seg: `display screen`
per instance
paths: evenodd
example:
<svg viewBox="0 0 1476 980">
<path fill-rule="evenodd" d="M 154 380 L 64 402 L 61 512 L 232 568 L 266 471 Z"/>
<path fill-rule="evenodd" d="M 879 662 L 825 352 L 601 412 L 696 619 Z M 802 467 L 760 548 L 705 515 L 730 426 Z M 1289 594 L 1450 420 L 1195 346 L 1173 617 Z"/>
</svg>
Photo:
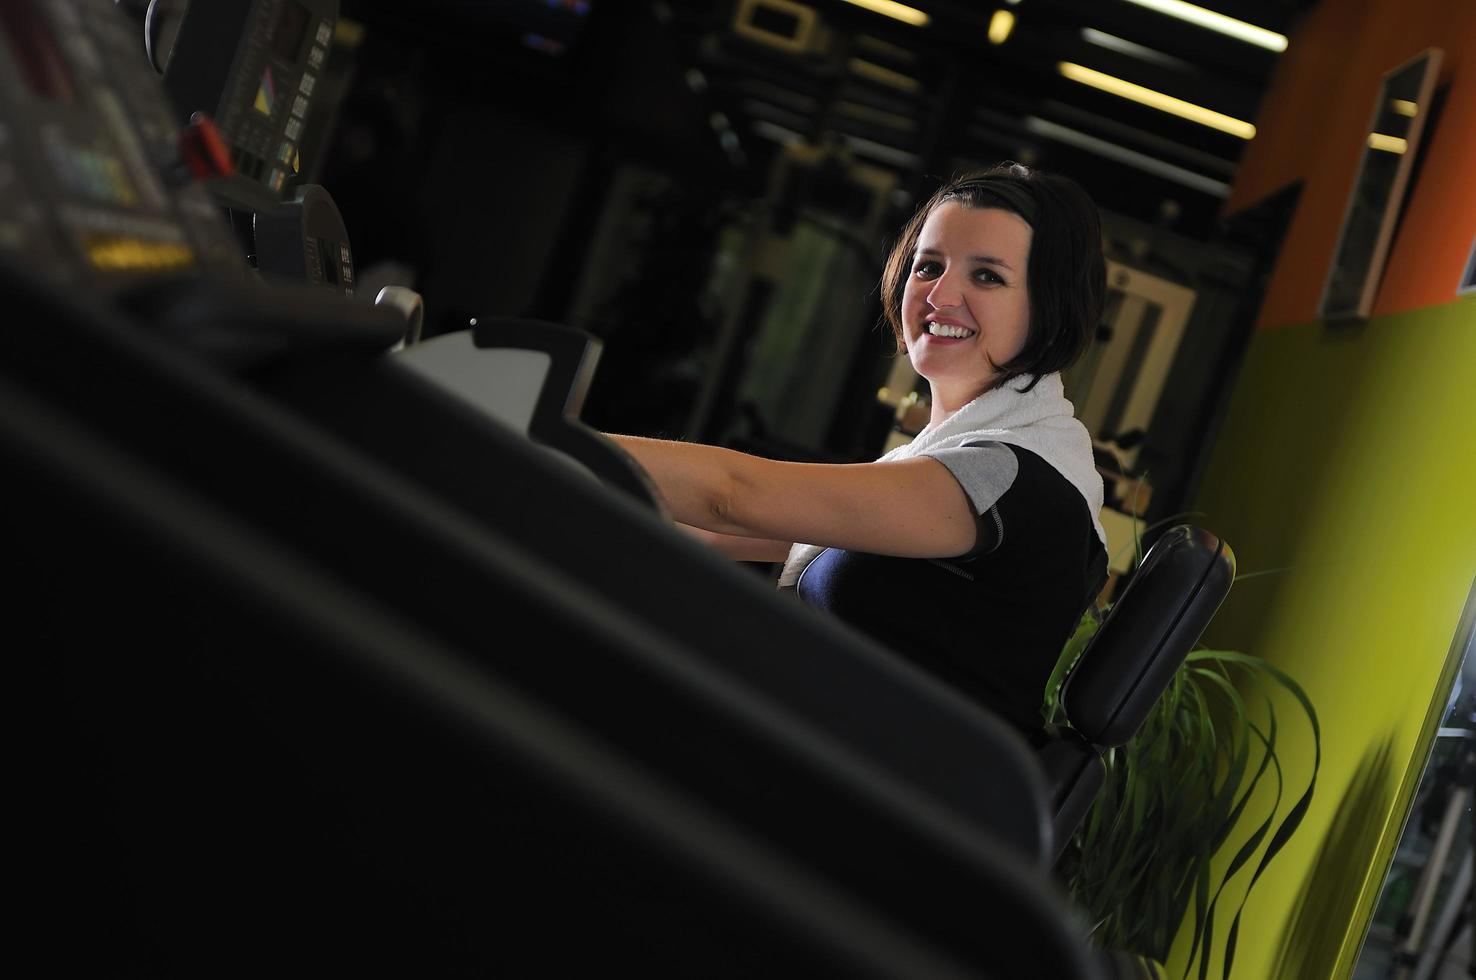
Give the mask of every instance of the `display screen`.
<svg viewBox="0 0 1476 980">
<path fill-rule="evenodd" d="M 295 62 L 301 50 L 310 19 L 309 11 L 294 0 L 283 0 L 278 12 L 268 43 L 273 53 L 289 62 Z"/>
</svg>

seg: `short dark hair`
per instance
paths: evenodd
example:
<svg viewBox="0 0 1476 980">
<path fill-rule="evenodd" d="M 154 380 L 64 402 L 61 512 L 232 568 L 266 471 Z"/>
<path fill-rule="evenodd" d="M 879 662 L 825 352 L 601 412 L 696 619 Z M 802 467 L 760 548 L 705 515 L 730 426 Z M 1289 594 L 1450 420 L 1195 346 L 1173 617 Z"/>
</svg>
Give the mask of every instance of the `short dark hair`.
<svg viewBox="0 0 1476 980">
<path fill-rule="evenodd" d="M 1018 215 L 1033 229 L 1027 280 L 1030 320 L 1026 342 L 1017 356 L 1001 366 L 995 388 L 1014 377 L 1031 376 L 1023 391 L 1032 389 L 1041 376 L 1070 367 L 1086 349 L 1097 328 L 1102 311 L 1106 287 L 1100 216 L 1096 206 L 1080 185 L 1069 178 L 1007 162 L 989 169 L 967 173 L 947 182 L 924 203 L 904 227 L 885 264 L 881 286 L 882 311 L 901 348 L 905 347 L 901 302 L 923 224 L 937 207 L 954 200 L 969 208 L 999 208 Z"/>
</svg>

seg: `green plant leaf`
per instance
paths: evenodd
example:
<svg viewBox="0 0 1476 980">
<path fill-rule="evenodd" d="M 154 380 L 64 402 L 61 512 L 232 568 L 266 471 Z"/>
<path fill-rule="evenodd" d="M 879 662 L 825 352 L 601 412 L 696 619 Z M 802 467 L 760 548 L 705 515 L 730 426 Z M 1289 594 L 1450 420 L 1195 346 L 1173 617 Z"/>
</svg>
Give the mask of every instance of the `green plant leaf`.
<svg viewBox="0 0 1476 980">
<path fill-rule="evenodd" d="M 1206 977 L 1218 957 L 1226 978 L 1233 962 L 1243 910 L 1262 871 L 1299 826 L 1310 802 L 1320 763 L 1320 731 L 1310 702 L 1290 678 L 1259 658 L 1232 651 L 1196 649 L 1178 671 L 1132 741 L 1106 753 L 1103 789 L 1067 848 L 1068 856 L 1058 867 L 1074 897 L 1097 924 L 1093 942 L 1161 961 L 1166 959 L 1181 921 L 1193 929 L 1185 974 Z M 1315 763 L 1307 787 L 1289 813 L 1283 814 L 1288 789 L 1276 746 L 1281 726 L 1270 689 L 1285 688 L 1311 723 Z M 1214 855 L 1235 835 L 1260 784 L 1268 775 L 1276 781 L 1271 807 L 1239 845 L 1222 875 L 1213 874 Z M 1230 901 L 1231 886 L 1248 866 L 1254 868 L 1243 890 L 1235 887 L 1236 914 L 1218 951 L 1214 920 L 1221 901 Z M 1249 693 L 1267 714 L 1264 726 L 1251 717 Z"/>
</svg>

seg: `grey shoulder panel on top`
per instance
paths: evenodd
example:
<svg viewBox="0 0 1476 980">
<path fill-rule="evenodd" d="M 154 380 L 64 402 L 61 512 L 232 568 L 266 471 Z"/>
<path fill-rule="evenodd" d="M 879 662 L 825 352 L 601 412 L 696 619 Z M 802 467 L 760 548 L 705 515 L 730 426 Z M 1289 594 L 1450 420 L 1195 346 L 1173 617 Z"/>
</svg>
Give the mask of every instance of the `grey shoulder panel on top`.
<svg viewBox="0 0 1476 980">
<path fill-rule="evenodd" d="M 992 507 L 1014 483 L 1019 471 L 1018 460 L 1013 451 L 1003 443 L 992 441 L 982 441 L 960 447 L 936 450 L 922 454 L 936 459 L 948 468 L 968 496 L 976 514 L 982 515 Z"/>
</svg>

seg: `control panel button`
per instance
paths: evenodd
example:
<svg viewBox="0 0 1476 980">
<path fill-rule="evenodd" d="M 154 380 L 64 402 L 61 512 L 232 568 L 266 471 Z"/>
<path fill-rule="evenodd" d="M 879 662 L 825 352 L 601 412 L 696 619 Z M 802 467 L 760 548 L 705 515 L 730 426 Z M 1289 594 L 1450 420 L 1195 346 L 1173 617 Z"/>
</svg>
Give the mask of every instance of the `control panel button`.
<svg viewBox="0 0 1476 980">
<path fill-rule="evenodd" d="M 210 117 L 203 112 L 196 112 L 191 117 L 190 123 L 179 133 L 178 142 L 180 155 L 191 175 L 198 179 L 230 176 L 234 171 L 230 157 L 224 142 Z"/>
</svg>

